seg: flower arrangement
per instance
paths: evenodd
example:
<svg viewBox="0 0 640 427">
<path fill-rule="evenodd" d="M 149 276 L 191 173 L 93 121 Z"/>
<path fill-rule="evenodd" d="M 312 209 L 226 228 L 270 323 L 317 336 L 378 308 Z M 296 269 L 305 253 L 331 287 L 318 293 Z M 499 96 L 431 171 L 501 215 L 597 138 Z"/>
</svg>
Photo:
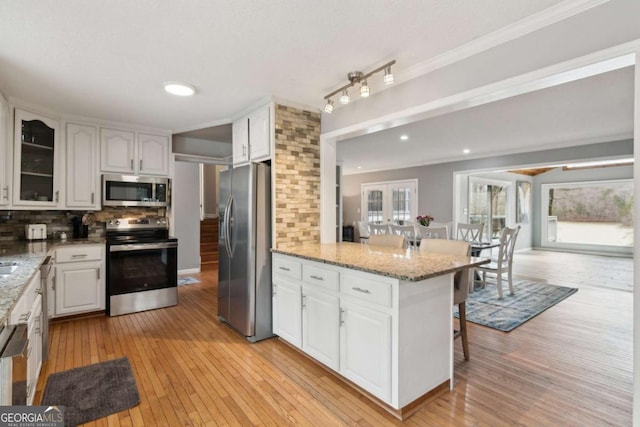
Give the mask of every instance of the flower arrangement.
<svg viewBox="0 0 640 427">
<path fill-rule="evenodd" d="M 420 215 L 416 217 L 416 220 L 423 226 L 429 226 L 430 222 L 434 220 L 434 218 L 430 215 Z"/>
</svg>

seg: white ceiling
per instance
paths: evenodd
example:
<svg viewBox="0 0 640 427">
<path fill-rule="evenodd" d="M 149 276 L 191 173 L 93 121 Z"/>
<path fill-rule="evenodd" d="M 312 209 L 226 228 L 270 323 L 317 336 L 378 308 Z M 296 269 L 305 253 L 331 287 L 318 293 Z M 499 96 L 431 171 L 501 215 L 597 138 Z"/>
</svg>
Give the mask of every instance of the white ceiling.
<svg viewBox="0 0 640 427">
<path fill-rule="evenodd" d="M 347 174 L 429 164 L 512 153 L 541 150 L 553 147 L 572 146 L 633 137 L 633 102 L 634 80 L 633 66 L 547 89 L 518 96 L 422 121 L 342 141 L 337 144 L 337 156 L 344 166 L 343 172 Z M 467 156 L 462 153 L 465 147 L 471 151 Z M 405 142 L 399 139 L 403 134 L 409 137 Z"/>
<path fill-rule="evenodd" d="M 135 0 L 94 1 L 78 0 L 0 1 L 0 91 L 5 95 L 61 113 L 175 130 L 192 130 L 203 124 L 226 120 L 261 98 L 272 95 L 321 109 L 325 94 L 345 83 L 347 72 L 355 70 L 367 71 L 391 59 L 397 59 L 395 74 L 401 77 L 404 71 L 558 4 L 560 0 L 348 0 L 274 0 L 268 1 L 230 0 Z M 169 80 L 185 81 L 195 86 L 199 93 L 191 98 L 177 98 L 163 92 L 161 84 Z"/>
</svg>

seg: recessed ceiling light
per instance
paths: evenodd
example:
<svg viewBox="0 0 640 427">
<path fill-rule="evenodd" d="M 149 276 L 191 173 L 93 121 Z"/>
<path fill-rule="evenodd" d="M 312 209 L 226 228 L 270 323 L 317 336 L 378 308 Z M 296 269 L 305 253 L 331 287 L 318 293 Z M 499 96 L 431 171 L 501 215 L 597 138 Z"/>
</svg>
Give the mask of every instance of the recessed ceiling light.
<svg viewBox="0 0 640 427">
<path fill-rule="evenodd" d="M 361 166 L 357 166 L 357 169 L 361 169 L 363 167 Z"/>
<path fill-rule="evenodd" d="M 405 141 L 409 139 L 408 135 L 401 135 L 400 138 L 401 140 Z"/>
<path fill-rule="evenodd" d="M 171 94 L 179 96 L 191 96 L 195 94 L 195 88 L 191 85 L 179 82 L 173 81 L 169 81 L 162 84 L 165 90 L 165 91 Z"/>
<path fill-rule="evenodd" d="M 468 149 L 463 149 L 463 153 L 465 154 L 469 154 L 470 152 L 470 150 Z"/>
</svg>

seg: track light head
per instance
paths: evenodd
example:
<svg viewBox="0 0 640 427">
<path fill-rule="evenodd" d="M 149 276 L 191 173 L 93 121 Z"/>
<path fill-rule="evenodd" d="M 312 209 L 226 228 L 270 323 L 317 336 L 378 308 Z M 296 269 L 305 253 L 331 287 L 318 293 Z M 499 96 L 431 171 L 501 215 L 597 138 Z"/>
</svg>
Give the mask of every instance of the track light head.
<svg viewBox="0 0 640 427">
<path fill-rule="evenodd" d="M 370 90 L 366 80 L 363 80 L 361 84 L 360 91 L 360 96 L 363 97 L 368 97 L 370 94 Z"/>
<path fill-rule="evenodd" d="M 340 103 L 344 105 L 349 104 L 350 100 L 349 93 L 348 95 L 348 90 L 344 89 L 346 90 L 343 90 L 342 94 L 340 97 Z"/>
<path fill-rule="evenodd" d="M 392 72 L 391 71 L 391 66 L 389 66 L 385 68 L 383 80 L 385 85 L 389 85 L 394 83 L 394 76 Z"/>
<path fill-rule="evenodd" d="M 334 108 L 334 102 L 330 99 L 328 99 L 327 102 L 324 107 L 324 112 L 328 114 L 331 114 Z"/>
</svg>

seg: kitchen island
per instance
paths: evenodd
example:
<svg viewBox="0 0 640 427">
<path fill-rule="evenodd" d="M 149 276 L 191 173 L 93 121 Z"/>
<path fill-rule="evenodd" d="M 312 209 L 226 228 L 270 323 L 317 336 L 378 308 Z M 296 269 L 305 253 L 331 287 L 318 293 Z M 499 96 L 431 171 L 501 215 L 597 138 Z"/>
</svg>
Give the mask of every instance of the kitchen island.
<svg viewBox="0 0 640 427">
<path fill-rule="evenodd" d="M 453 385 L 453 276 L 455 272 L 486 263 L 487 259 L 422 252 L 408 249 L 394 249 L 354 243 L 343 242 L 328 244 L 307 244 L 292 248 L 273 249 L 273 331 L 279 337 L 330 369 L 398 418 L 406 419 L 425 402 L 447 390 Z"/>
</svg>

